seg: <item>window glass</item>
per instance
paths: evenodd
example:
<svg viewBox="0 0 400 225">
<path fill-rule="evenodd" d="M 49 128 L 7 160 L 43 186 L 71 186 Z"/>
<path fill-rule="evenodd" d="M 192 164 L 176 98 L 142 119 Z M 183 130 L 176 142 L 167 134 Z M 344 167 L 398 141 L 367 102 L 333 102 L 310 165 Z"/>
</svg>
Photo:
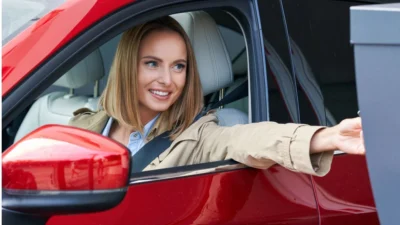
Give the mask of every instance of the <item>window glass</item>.
<svg viewBox="0 0 400 225">
<path fill-rule="evenodd" d="M 323 0 L 305 0 L 299 1 L 283 0 L 284 8 L 291 41 L 293 61 L 295 67 L 299 97 L 301 122 L 314 125 L 333 125 L 345 118 L 357 116 L 358 111 L 355 80 L 353 52 L 349 36 L 349 7 L 356 4 L 350 2 Z"/>
<path fill-rule="evenodd" d="M 264 49 L 267 62 L 267 67 L 269 104 L 270 108 L 270 120 L 282 123 L 293 122 L 298 122 L 297 98 L 293 81 L 292 67 L 290 58 L 286 32 L 279 1 L 279 0 L 261 1 L 258 1 L 260 12 L 262 28 L 263 32 L 265 49 Z"/>
<path fill-rule="evenodd" d="M 240 57 L 241 54 L 245 54 L 246 47 L 245 44 L 243 35 L 239 32 L 233 30 L 227 27 L 219 25 L 218 27 L 221 34 L 227 47 L 228 52 L 232 61 L 239 57 Z"/>
</svg>

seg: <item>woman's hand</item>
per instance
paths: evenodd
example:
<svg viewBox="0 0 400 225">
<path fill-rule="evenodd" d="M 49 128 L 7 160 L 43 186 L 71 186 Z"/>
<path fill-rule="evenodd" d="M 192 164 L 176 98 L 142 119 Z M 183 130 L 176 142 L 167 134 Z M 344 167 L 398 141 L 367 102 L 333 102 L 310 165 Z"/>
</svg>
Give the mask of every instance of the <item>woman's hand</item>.
<svg viewBox="0 0 400 225">
<path fill-rule="evenodd" d="M 365 154 L 365 148 L 362 127 L 361 119 L 362 118 L 358 117 L 356 118 L 343 120 L 337 127 L 339 133 L 336 137 L 335 144 L 337 148 L 338 149 L 346 153 L 351 154 Z"/>
<path fill-rule="evenodd" d="M 362 129 L 361 118 L 357 117 L 357 118 L 343 120 L 341 123 L 333 127 L 323 129 L 317 132 L 313 137 L 311 141 L 310 152 L 315 153 L 326 151 L 339 150 L 349 154 L 365 154 L 365 149 Z"/>
</svg>

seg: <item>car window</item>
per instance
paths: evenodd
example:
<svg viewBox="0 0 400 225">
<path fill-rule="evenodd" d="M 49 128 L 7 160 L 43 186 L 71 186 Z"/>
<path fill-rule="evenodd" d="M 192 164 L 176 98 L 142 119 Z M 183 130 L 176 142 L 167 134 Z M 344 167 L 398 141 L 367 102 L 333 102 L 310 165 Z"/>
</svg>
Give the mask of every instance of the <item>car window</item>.
<svg viewBox="0 0 400 225">
<path fill-rule="evenodd" d="M 267 65 L 268 89 L 270 120 L 281 123 L 294 122 L 298 122 L 297 98 L 294 85 L 291 60 L 290 58 L 285 25 L 283 18 L 279 0 L 263 1 L 258 1 L 260 12 L 261 22 L 264 39 L 264 52 L 266 57 Z"/>
<path fill-rule="evenodd" d="M 73 112 L 81 108 L 88 108 L 95 111 L 99 109 L 99 97 L 103 91 L 108 79 L 110 69 L 121 34 L 119 34 L 95 50 L 74 66 L 66 73 L 54 83 L 41 93 L 41 95 L 33 102 L 3 132 L 3 149 L 6 149 L 10 144 L 14 143 L 32 131 L 46 124 L 56 124 L 67 125 L 69 121 L 73 116 Z M 230 21 L 229 27 L 221 25 L 217 26 L 226 44 L 228 57 L 232 60 L 238 57 L 238 55 L 246 51 L 246 47 L 244 42 L 244 38 L 237 23 L 234 19 L 226 20 L 224 21 Z M 234 90 L 235 81 L 244 76 L 247 78 L 247 60 L 243 69 L 246 73 L 237 73 L 238 77 L 234 77 L 232 82 L 225 88 Z M 236 109 L 241 110 L 247 119 L 248 105 L 248 101 L 243 99 L 240 104 L 237 105 Z M 218 17 L 229 17 L 231 15 L 218 13 Z M 228 38 L 228 37 L 236 38 L 234 40 Z M 210 46 L 205 45 L 206 49 Z"/>
<path fill-rule="evenodd" d="M 2 46 L 27 27 L 32 24 L 36 21 L 41 17 L 57 7 L 66 0 L 53 0 L 49 1 L 43 0 L 3 0 L 2 3 Z"/>
<path fill-rule="evenodd" d="M 220 25 L 218 25 L 218 29 L 219 29 L 226 45 L 231 61 L 233 61 L 239 57 L 246 51 L 246 46 L 244 40 L 244 38 L 240 31 L 239 32 L 232 29 L 228 27 Z M 244 69 L 247 69 L 245 65 Z M 234 72 L 236 72 L 235 69 Z"/>
<path fill-rule="evenodd" d="M 330 126 L 335 124 L 346 118 L 357 116 L 358 111 L 355 78 L 353 51 L 350 41 L 349 32 L 349 7 L 356 4 L 354 3 L 325 0 L 310 0 L 296 1 L 284 0 L 283 3 L 291 40 L 292 54 L 293 60 L 295 67 L 299 97 L 301 122 L 314 125 L 326 125 Z"/>
</svg>

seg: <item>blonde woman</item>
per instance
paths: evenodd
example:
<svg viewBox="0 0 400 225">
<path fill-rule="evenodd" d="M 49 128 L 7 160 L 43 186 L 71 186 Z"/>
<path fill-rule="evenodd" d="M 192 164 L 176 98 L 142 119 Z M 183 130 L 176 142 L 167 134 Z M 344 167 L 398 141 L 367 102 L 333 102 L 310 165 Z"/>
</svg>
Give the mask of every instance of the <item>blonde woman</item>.
<svg viewBox="0 0 400 225">
<path fill-rule="evenodd" d="M 172 144 L 143 170 L 149 170 L 231 159 L 255 168 L 265 169 L 276 163 L 294 171 L 323 176 L 329 171 L 334 150 L 338 149 L 350 154 L 365 154 L 360 118 L 346 120 L 334 127 L 328 128 L 298 124 L 279 124 L 272 122 L 265 122 L 229 127 L 220 127 L 215 112 L 211 112 L 192 123 L 203 107 L 203 95 L 194 53 L 188 37 L 180 24 L 170 17 L 164 17 L 135 27 L 124 33 L 118 46 L 106 87 L 100 100 L 102 110 L 95 112 L 84 109 L 78 110 L 70 122 L 71 125 L 90 130 L 104 135 L 127 146 L 133 155 L 150 140 L 166 131 L 171 131 Z"/>
</svg>

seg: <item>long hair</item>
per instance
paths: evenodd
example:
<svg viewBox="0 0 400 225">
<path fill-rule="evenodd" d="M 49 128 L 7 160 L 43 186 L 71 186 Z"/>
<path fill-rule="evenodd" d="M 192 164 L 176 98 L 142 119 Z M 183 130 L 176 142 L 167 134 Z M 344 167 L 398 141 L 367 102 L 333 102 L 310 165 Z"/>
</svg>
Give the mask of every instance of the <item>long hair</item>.
<svg viewBox="0 0 400 225">
<path fill-rule="evenodd" d="M 134 27 L 124 32 L 118 45 L 116 52 L 110 71 L 107 84 L 104 91 L 101 96 L 99 103 L 108 115 L 112 117 L 122 124 L 138 131 L 142 132 L 144 126 L 140 120 L 138 90 L 138 69 L 139 47 L 144 37 L 152 31 L 167 30 L 177 32 L 185 41 L 187 53 L 186 83 L 180 96 L 173 105 L 171 105 L 167 111 L 162 112 L 158 120 L 165 126 L 165 129 L 171 131 L 171 139 L 175 139 L 178 136 L 191 125 L 195 117 L 201 110 L 203 106 L 203 95 L 194 52 L 189 39 L 186 33 L 179 23 L 171 17 L 166 16 Z"/>
</svg>

